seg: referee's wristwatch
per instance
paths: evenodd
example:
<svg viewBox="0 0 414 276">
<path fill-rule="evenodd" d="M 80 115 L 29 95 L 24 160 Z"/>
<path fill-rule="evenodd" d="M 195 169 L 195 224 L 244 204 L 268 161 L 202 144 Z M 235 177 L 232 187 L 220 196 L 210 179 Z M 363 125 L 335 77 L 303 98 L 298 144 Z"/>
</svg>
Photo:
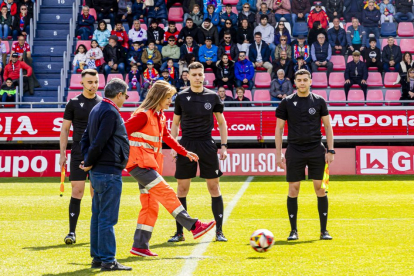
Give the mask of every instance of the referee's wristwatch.
<svg viewBox="0 0 414 276">
<path fill-rule="evenodd" d="M 327 153 L 335 154 L 336 153 L 335 150 L 327 150 Z"/>
<path fill-rule="evenodd" d="M 228 148 L 228 144 L 221 144 L 221 147 L 223 147 L 223 146 L 227 149 Z"/>
</svg>

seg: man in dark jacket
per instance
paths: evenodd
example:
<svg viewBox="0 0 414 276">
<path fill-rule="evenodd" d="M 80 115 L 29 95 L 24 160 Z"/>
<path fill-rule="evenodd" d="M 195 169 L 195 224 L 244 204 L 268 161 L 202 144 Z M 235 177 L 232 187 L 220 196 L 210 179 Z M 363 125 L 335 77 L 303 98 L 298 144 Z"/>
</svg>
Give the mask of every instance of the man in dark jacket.
<svg viewBox="0 0 414 276">
<path fill-rule="evenodd" d="M 203 35 L 200 31 L 198 27 L 196 26 L 191 18 L 188 18 L 186 21 L 186 26 L 182 28 L 182 29 L 179 34 L 178 39 L 178 44 L 181 45 L 183 44 L 186 39 L 187 36 L 191 36 L 195 42 L 196 44 L 200 44 L 200 43 L 203 39 Z"/>
<path fill-rule="evenodd" d="M 94 192 L 94 196 L 92 200 L 92 212 L 90 232 L 91 239 L 90 244 L 90 251 L 93 259 L 91 267 L 96 268 L 100 267 L 102 271 L 125 270 L 133 270 L 129 267 L 124 266 L 117 262 L 115 258 L 116 246 L 114 227 L 118 220 L 119 211 L 122 188 L 122 172 L 127 163 L 129 155 L 129 142 L 124 122 L 120 114 L 119 109 L 128 97 L 127 93 L 128 85 L 122 80 L 115 78 L 108 82 L 105 88 L 105 98 L 93 108 L 89 115 L 88 124 L 81 140 L 81 147 L 84 158 L 80 167 L 83 171 L 89 171 L 90 178 Z"/>
<path fill-rule="evenodd" d="M 91 36 L 92 35 L 94 31 L 94 27 L 95 19 L 92 15 L 89 14 L 89 7 L 87 6 L 83 6 L 82 9 L 82 13 L 78 15 L 78 22 L 76 31 L 76 35 L 81 37 L 82 40 L 89 40 L 89 36 Z"/>
<path fill-rule="evenodd" d="M 272 7 L 269 9 L 266 3 L 262 2 L 260 6 L 261 8 L 256 14 L 256 19 L 255 26 L 256 26 L 260 25 L 261 15 L 267 15 L 268 17 L 268 24 L 270 24 L 273 28 L 276 27 L 276 19 L 274 14 L 272 11 Z"/>
<path fill-rule="evenodd" d="M 394 44 L 394 37 L 389 37 L 387 43 L 388 41 L 388 45 L 384 46 L 382 52 L 382 56 L 383 68 L 384 72 L 388 72 L 390 71 L 390 67 L 394 67 L 397 73 L 400 68 L 400 63 L 402 59 L 402 55 L 401 48 L 398 46 Z"/>
<path fill-rule="evenodd" d="M 346 50 L 346 33 L 344 29 L 340 27 L 340 21 L 337 17 L 333 21 L 333 23 L 334 27 L 328 30 L 327 34 L 329 43 L 331 45 L 332 49 L 332 54 L 335 55 L 344 55 Z"/>
<path fill-rule="evenodd" d="M 276 79 L 278 70 L 282 69 L 284 72 L 284 77 L 292 82 L 294 78 L 294 74 L 293 69 L 294 65 L 291 59 L 287 57 L 287 55 L 286 51 L 282 51 L 280 55 L 280 59 L 272 61 L 274 76 Z"/>
<path fill-rule="evenodd" d="M 154 20 L 151 22 L 151 26 L 148 28 L 147 33 L 148 41 L 154 41 L 155 43 L 155 44 L 160 52 L 162 51 L 163 42 L 164 38 L 164 31 L 162 28 L 158 26 L 158 24 L 156 20 Z"/>
<path fill-rule="evenodd" d="M 311 5 L 309 0 L 293 0 L 291 1 L 291 5 L 292 19 L 293 23 L 296 23 L 298 21 L 302 21 L 306 22 L 310 11 Z"/>
<path fill-rule="evenodd" d="M 271 63 L 270 62 L 270 54 L 271 52 L 269 47 L 266 42 L 262 41 L 262 35 L 260 32 L 256 32 L 254 36 L 255 37 L 255 41 L 250 45 L 249 50 L 249 59 L 253 64 L 254 68 L 261 67 L 262 67 L 266 68 L 268 73 L 271 74 L 272 72 L 273 67 Z"/>
<path fill-rule="evenodd" d="M 374 34 L 375 38 L 379 40 L 380 34 L 379 28 L 378 26 L 380 19 L 381 15 L 380 11 L 376 8 L 373 0 L 370 0 L 367 8 L 363 10 L 362 19 L 362 23 L 365 29 L 367 40 L 368 40 L 370 34 Z"/>
<path fill-rule="evenodd" d="M 186 43 L 180 46 L 180 60 L 183 60 L 186 55 L 192 53 L 195 57 L 197 62 L 199 59 L 199 46 L 193 41 L 193 37 L 191 35 L 187 35 L 185 39 Z"/>
<path fill-rule="evenodd" d="M 199 40 L 199 44 L 203 45 L 204 44 L 207 37 L 211 37 L 212 39 L 212 43 L 217 46 L 219 45 L 219 36 L 218 32 L 217 27 L 212 24 L 210 18 L 206 18 L 200 28 L 200 32 L 202 33 L 202 38 L 200 42 Z"/>
<path fill-rule="evenodd" d="M 125 61 L 126 53 L 124 49 L 119 45 L 117 43 L 117 37 L 115 36 L 110 36 L 108 44 L 105 47 L 103 51 L 104 61 L 105 59 L 104 71 L 106 76 L 111 73 L 111 70 L 117 71 L 121 74 L 125 74 Z"/>
<path fill-rule="evenodd" d="M 333 69 L 333 65 L 330 61 L 331 56 L 332 52 L 332 49 L 328 42 L 326 41 L 324 33 L 320 33 L 317 37 L 318 42 L 313 43 L 311 47 L 311 54 L 313 62 L 312 63 L 312 72 L 317 72 L 319 67 L 326 67 L 327 69 L 327 76 L 329 79 L 329 74 L 331 73 Z"/>
<path fill-rule="evenodd" d="M 334 18 L 339 18 L 343 17 L 343 0 L 328 0 L 327 3 L 326 10 L 330 21 L 333 21 Z"/>
<path fill-rule="evenodd" d="M 394 16 L 395 21 L 400 22 L 411 22 L 414 20 L 414 16 L 412 12 L 413 1 L 409 0 L 396 0 L 395 3 L 396 13 Z"/>
<path fill-rule="evenodd" d="M 345 84 L 344 86 L 346 97 L 348 96 L 348 93 L 353 84 L 357 84 L 360 86 L 364 93 L 366 99 L 367 90 L 367 86 L 366 82 L 368 77 L 368 71 L 365 63 L 360 60 L 360 52 L 356 50 L 353 54 L 353 61 L 347 63 L 345 73 Z"/>
<path fill-rule="evenodd" d="M 225 32 L 224 37 L 224 41 L 222 41 L 218 48 L 218 57 L 220 57 L 224 54 L 227 54 L 230 60 L 235 61 L 237 61 L 239 53 L 239 50 L 236 44 L 234 43 L 232 43 L 232 38 L 230 33 L 229 32 Z"/>
<path fill-rule="evenodd" d="M 216 78 L 216 83 L 218 87 L 222 86 L 227 85 L 228 89 L 229 90 L 233 92 L 233 87 L 235 83 L 234 66 L 234 62 L 230 60 L 229 61 L 229 57 L 226 53 L 221 56 L 221 60 L 217 63 Z"/>
<path fill-rule="evenodd" d="M 361 20 L 364 3 L 364 0 L 344 0 L 344 5 L 345 9 L 344 13 L 345 21 L 347 22 L 351 22 L 353 17 L 358 18 L 358 20 Z"/>
<path fill-rule="evenodd" d="M 177 79 L 176 85 L 177 91 L 181 91 L 190 87 L 190 82 L 188 78 L 188 70 L 184 70 L 182 73 L 181 77 L 178 81 Z"/>
<path fill-rule="evenodd" d="M 97 20 L 100 21 L 103 19 L 110 19 L 110 23 L 113 30 L 115 26 L 115 11 L 116 11 L 118 7 L 118 3 L 117 1 L 109 0 L 94 0 L 94 7 L 97 13 Z"/>
<path fill-rule="evenodd" d="M 251 44 L 254 40 L 253 31 L 253 27 L 249 26 L 247 19 L 244 19 L 241 24 L 241 27 L 238 28 L 237 33 L 237 41 L 238 47 L 240 51 L 245 51 L 248 56 L 248 51 Z"/>
<path fill-rule="evenodd" d="M 377 67 L 379 72 L 381 73 L 382 71 L 381 53 L 380 49 L 376 46 L 377 42 L 375 38 L 370 38 L 369 41 L 370 47 L 365 50 L 365 54 L 364 59 L 366 63 L 367 68 L 373 67 Z"/>
</svg>

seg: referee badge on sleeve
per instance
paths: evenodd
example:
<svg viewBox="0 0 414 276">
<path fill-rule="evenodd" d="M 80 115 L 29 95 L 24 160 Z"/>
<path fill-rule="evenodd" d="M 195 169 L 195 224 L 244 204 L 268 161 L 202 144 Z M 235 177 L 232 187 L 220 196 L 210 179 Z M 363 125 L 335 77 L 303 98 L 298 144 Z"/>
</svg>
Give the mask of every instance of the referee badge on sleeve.
<svg viewBox="0 0 414 276">
<path fill-rule="evenodd" d="M 212 106 L 211 105 L 210 103 L 205 103 L 204 107 L 205 107 L 206 110 L 210 110 Z"/>
<path fill-rule="evenodd" d="M 316 112 L 316 111 L 313 107 L 309 109 L 309 113 L 310 115 L 314 115 Z"/>
</svg>

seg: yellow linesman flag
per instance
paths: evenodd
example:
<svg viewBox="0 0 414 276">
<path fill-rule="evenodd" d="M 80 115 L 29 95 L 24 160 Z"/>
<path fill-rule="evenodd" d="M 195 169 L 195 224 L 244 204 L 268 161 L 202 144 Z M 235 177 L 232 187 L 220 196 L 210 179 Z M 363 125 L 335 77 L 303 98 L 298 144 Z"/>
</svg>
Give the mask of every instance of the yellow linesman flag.
<svg viewBox="0 0 414 276">
<path fill-rule="evenodd" d="M 329 167 L 327 162 L 325 165 L 325 166 L 323 178 L 321 188 L 324 188 L 326 193 L 328 193 L 329 185 Z"/>
</svg>

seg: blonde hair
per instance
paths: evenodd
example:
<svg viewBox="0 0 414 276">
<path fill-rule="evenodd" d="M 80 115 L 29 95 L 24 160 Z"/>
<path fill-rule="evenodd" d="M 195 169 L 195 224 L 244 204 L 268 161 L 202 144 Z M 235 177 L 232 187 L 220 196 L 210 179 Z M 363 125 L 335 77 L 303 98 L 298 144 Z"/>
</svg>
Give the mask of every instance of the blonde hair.
<svg viewBox="0 0 414 276">
<path fill-rule="evenodd" d="M 155 82 L 151 88 L 150 89 L 145 99 L 138 108 L 134 111 L 133 115 L 137 114 L 136 113 L 151 109 L 154 110 L 157 108 L 161 101 L 162 101 L 168 97 L 171 97 L 177 92 L 175 87 L 165 81 L 160 80 L 156 82 Z"/>
</svg>

